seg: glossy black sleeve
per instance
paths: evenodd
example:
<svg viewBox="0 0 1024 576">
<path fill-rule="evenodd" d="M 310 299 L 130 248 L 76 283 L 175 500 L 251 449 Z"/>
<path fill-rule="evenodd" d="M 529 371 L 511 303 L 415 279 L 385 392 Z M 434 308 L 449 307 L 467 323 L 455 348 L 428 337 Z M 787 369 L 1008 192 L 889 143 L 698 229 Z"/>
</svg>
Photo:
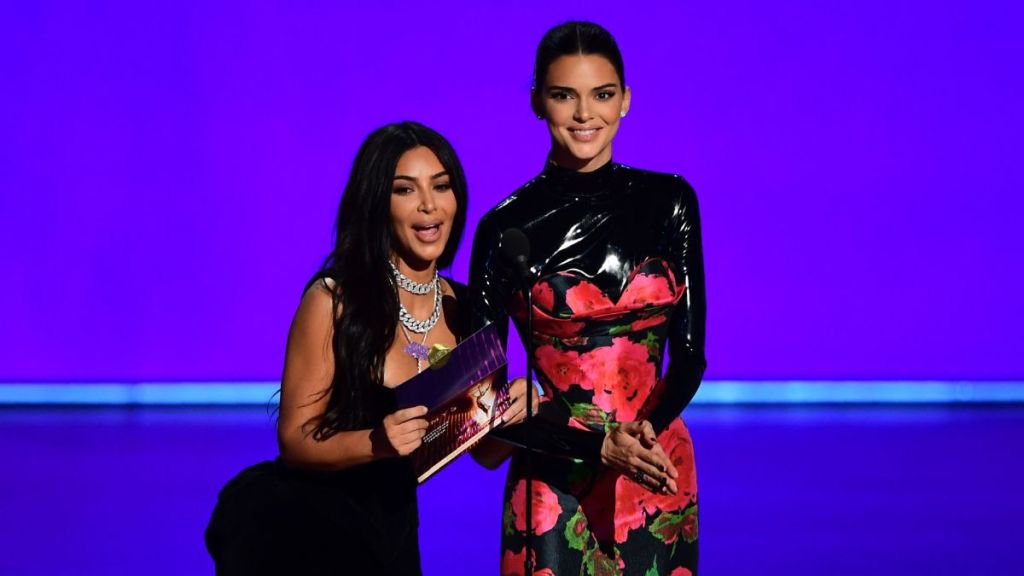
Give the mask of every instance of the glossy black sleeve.
<svg viewBox="0 0 1024 576">
<path fill-rule="evenodd" d="M 705 284 L 699 212 L 695 193 L 688 183 L 678 178 L 679 191 L 674 203 L 670 227 L 666 231 L 666 248 L 680 281 L 685 282 L 686 289 L 683 296 L 671 315 L 668 342 L 669 363 L 666 370 L 660 399 L 648 418 L 658 434 L 665 429 L 683 410 L 694 396 L 701 382 L 706 366 L 704 346 L 706 313 Z"/>
<path fill-rule="evenodd" d="M 500 252 L 500 238 L 502 230 L 489 213 L 479 222 L 474 239 L 470 265 L 469 291 L 471 332 L 493 323 L 503 344 L 507 346 L 509 318 L 508 311 L 511 298 L 518 286 L 518 282 L 511 268 L 504 260 Z M 570 428 L 559 415 L 550 413 L 556 402 L 544 402 L 533 422 L 495 430 L 491 435 L 504 441 L 520 446 L 529 445 L 538 451 L 557 456 L 600 462 L 600 452 L 604 439 L 604 434 Z M 502 369 L 495 377 L 507 379 L 507 369 Z"/>
<path fill-rule="evenodd" d="M 474 238 L 470 264 L 469 285 L 469 326 L 471 334 L 489 324 L 494 324 L 503 345 L 507 345 L 508 325 L 508 304 L 513 286 L 511 271 L 503 261 L 499 251 L 500 243 L 500 231 L 496 229 L 492 216 L 488 214 L 479 222 Z M 501 376 L 505 377 L 504 370 Z"/>
</svg>

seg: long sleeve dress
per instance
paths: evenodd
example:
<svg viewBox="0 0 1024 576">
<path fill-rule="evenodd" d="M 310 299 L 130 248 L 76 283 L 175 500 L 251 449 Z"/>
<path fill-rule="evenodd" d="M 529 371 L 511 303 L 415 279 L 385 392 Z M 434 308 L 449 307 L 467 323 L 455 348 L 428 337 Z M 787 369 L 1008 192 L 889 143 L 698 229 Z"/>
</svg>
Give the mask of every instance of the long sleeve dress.
<svg viewBox="0 0 1024 576">
<path fill-rule="evenodd" d="M 494 322 L 505 339 L 510 316 L 521 335 L 526 334 L 527 308 L 520 282 L 501 252 L 501 234 L 512 227 L 523 231 L 530 243 L 529 267 L 536 279 L 532 284 L 532 331 L 533 359 L 544 394 L 535 421 L 519 427 L 541 453 L 535 453 L 532 466 L 533 534 L 536 575 L 622 574 L 683 576 L 697 573 L 697 489 L 692 443 L 680 413 L 696 392 L 704 372 L 705 297 L 699 217 L 695 194 L 689 184 L 678 176 L 645 171 L 610 162 L 595 171 L 583 174 L 551 165 L 484 216 L 475 235 L 470 274 L 470 306 L 472 330 Z M 599 450 L 608 426 L 644 418 L 654 425 L 659 442 L 679 472 L 677 495 L 655 494 L 600 463 Z M 501 574 L 521 574 L 525 557 L 525 468 L 521 451 L 511 461 L 504 499 Z M 663 369 L 666 342 L 670 361 Z"/>
</svg>

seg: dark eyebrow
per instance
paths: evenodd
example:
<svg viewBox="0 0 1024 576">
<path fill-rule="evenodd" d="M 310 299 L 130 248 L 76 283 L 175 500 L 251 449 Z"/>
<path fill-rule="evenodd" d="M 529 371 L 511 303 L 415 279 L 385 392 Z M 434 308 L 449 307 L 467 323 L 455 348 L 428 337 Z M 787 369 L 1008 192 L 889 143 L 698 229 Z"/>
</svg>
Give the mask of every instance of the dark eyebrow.
<svg viewBox="0 0 1024 576">
<path fill-rule="evenodd" d="M 577 93 L 575 89 L 569 87 L 563 86 L 559 86 L 556 85 L 552 86 L 548 86 L 548 91 L 559 90 L 573 93 Z"/>
<path fill-rule="evenodd" d="M 565 91 L 573 93 L 578 93 L 576 90 L 570 87 L 553 85 L 548 87 L 548 90 L 558 90 Z M 614 83 L 607 83 L 596 87 L 591 90 L 596 91 L 612 88 L 617 88 L 620 86 L 618 84 L 613 82 Z"/>
<path fill-rule="evenodd" d="M 412 182 L 416 181 L 414 177 L 403 175 L 396 175 L 393 180 L 404 180 Z M 431 180 L 437 179 L 449 175 L 447 171 L 445 170 L 431 176 Z"/>
</svg>

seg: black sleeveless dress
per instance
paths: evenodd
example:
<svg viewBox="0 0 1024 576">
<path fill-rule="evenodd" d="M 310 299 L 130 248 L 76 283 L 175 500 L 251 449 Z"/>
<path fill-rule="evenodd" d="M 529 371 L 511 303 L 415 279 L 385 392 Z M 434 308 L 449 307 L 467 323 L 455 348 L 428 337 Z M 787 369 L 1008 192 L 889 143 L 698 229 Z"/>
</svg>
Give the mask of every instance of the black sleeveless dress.
<svg viewBox="0 0 1024 576">
<path fill-rule="evenodd" d="M 321 471 L 298 469 L 286 465 L 279 459 L 249 466 L 228 482 L 221 491 L 205 534 L 205 542 L 219 576 L 270 574 L 366 575 L 421 575 L 418 535 L 417 481 L 408 458 L 390 458 L 339 471 Z M 465 286 L 445 278 L 455 294 L 455 299 L 444 297 L 445 320 L 457 336 L 467 333 L 456 303 L 464 300 Z M 393 389 L 379 389 L 375 412 L 382 418 L 395 409 Z"/>
<path fill-rule="evenodd" d="M 287 467 L 281 460 L 266 461 L 244 469 L 222 489 L 206 532 L 206 544 L 219 575 L 250 574 L 383 574 L 408 575 L 421 573 L 417 532 L 416 483 L 407 459 L 394 458 L 375 462 L 338 472 L 302 470 Z"/>
</svg>

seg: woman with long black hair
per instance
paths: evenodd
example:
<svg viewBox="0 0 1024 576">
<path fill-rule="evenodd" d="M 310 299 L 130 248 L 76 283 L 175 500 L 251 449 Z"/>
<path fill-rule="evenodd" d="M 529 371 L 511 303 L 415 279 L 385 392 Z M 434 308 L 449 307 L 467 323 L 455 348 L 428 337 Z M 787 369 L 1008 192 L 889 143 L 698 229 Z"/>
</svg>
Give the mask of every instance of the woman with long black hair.
<svg viewBox="0 0 1024 576">
<path fill-rule="evenodd" d="M 454 257 L 465 222 L 467 195 L 463 169 L 450 144 L 439 133 L 412 121 L 382 127 L 370 135 L 359 149 L 338 210 L 335 247 L 308 285 L 290 328 L 282 383 L 278 427 L 280 458 L 245 469 L 223 489 L 207 532 L 207 543 L 219 574 L 420 574 L 416 480 L 406 456 L 419 446 L 427 426 L 424 406 L 397 410 L 393 388 L 425 368 L 427 350 L 436 343 L 451 348 L 462 334 L 457 307 L 464 288 L 439 276 L 438 269 L 448 266 Z M 508 420 L 513 421 L 524 412 L 521 396 L 524 380 L 514 386 L 517 397 Z"/>
<path fill-rule="evenodd" d="M 485 215 L 477 228 L 470 271 L 472 327 L 495 323 L 506 332 L 510 315 L 529 346 L 544 393 L 536 419 L 504 435 L 538 449 L 530 466 L 520 450 L 514 453 L 506 485 L 501 570 L 504 575 L 522 574 L 525 560 L 531 560 L 535 574 L 550 576 L 624 574 L 693 575 L 697 568 L 697 493 L 692 443 L 680 414 L 694 394 L 703 376 L 705 304 L 700 228 L 696 198 L 688 182 L 677 176 L 636 169 L 612 162 L 612 141 L 631 104 L 622 57 L 614 39 L 604 28 L 588 22 L 570 22 L 548 30 L 537 49 L 532 106 L 537 118 L 545 122 L 552 143 L 545 170 Z M 503 232 L 518 228 L 528 238 L 533 307 L 528 310 L 522 285 L 502 255 Z M 494 466 L 511 451 L 490 440 L 475 451 L 478 459 Z M 533 505 L 531 525 L 526 523 L 527 478 Z M 667 342 L 670 362 L 664 372 L 661 365 Z M 532 332 L 526 333 L 528 315 L 532 317 Z"/>
</svg>

